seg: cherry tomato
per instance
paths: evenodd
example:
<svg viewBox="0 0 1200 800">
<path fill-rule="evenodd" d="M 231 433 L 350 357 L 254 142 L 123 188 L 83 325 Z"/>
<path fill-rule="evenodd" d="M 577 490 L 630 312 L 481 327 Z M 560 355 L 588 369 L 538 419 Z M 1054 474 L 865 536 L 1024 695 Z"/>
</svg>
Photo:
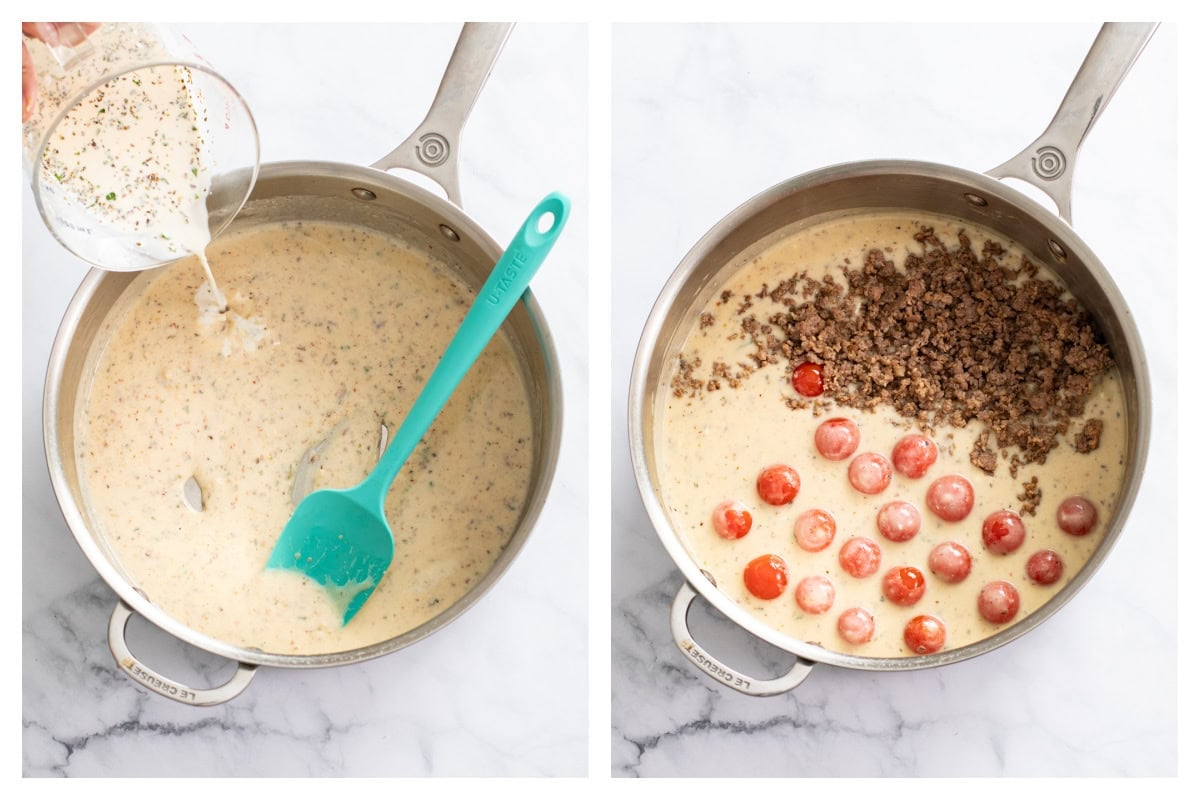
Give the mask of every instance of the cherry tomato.
<svg viewBox="0 0 1200 800">
<path fill-rule="evenodd" d="M 880 454 L 869 452 L 856 456 L 849 465 L 848 475 L 851 485 L 857 490 L 866 494 L 877 494 L 885 490 L 889 484 L 892 476 L 892 469 L 890 463 Z"/>
<path fill-rule="evenodd" d="M 751 594 L 760 599 L 769 600 L 777 598 L 783 593 L 787 583 L 787 565 L 781 557 L 769 553 L 758 557 L 749 562 L 744 571 L 744 582 L 747 589 Z"/>
<path fill-rule="evenodd" d="M 837 417 L 826 420 L 819 425 L 814 436 L 817 450 L 824 457 L 830 460 L 838 461 L 846 459 L 858 448 L 860 441 L 860 433 L 857 425 L 852 420 L 842 417 Z"/>
<path fill-rule="evenodd" d="M 797 471 L 788 465 L 778 464 L 764 468 L 757 478 L 757 492 L 764 501 L 772 505 L 783 505 L 792 502 L 798 494 L 800 487 L 800 477 Z"/>
<path fill-rule="evenodd" d="M 833 516 L 827 511 L 820 509 L 810 509 L 801 513 L 794 524 L 794 537 L 798 545 L 807 552 L 818 552 L 826 548 L 832 541 L 836 533 L 836 522 Z"/>
<path fill-rule="evenodd" d="M 933 653 L 941 650 L 945 643 L 946 635 L 946 629 L 944 624 L 939 618 L 929 615 L 919 615 L 914 617 L 905 625 L 904 638 L 906 644 L 913 652 L 921 655 Z"/>
<path fill-rule="evenodd" d="M 1095 507 L 1088 499 L 1078 496 L 1074 496 L 1066 499 L 1061 503 L 1057 511 L 1057 521 L 1060 528 L 1065 532 L 1072 535 L 1085 535 L 1093 529 L 1097 518 L 1097 512 Z"/>
<path fill-rule="evenodd" d="M 838 618 L 838 632 L 845 641 L 851 644 L 862 644 L 868 642 L 874 634 L 874 620 L 872 614 L 860 607 L 846 609 Z"/>
<path fill-rule="evenodd" d="M 890 541 L 897 542 L 908 541 L 917 535 L 921 526 L 921 516 L 919 510 L 909 502 L 899 500 L 886 503 L 877 514 L 877 526 L 882 536 Z"/>
<path fill-rule="evenodd" d="M 1026 565 L 1026 574 L 1033 582 L 1042 585 L 1050 585 L 1058 581 L 1062 574 L 1064 567 L 1062 559 L 1058 554 L 1051 550 L 1042 550 L 1030 555 Z"/>
<path fill-rule="evenodd" d="M 741 538 L 749 532 L 752 524 L 752 516 L 748 506 L 738 501 L 726 501 L 719 504 L 715 509 L 712 516 L 713 526 L 717 534 L 723 538 L 732 540 Z"/>
<path fill-rule="evenodd" d="M 997 555 L 1005 555 L 1018 549 L 1025 540 L 1026 533 L 1024 524 L 1016 513 L 1009 510 L 1001 510 L 988 515 L 983 522 L 982 531 L 983 546 L 990 552 Z"/>
<path fill-rule="evenodd" d="M 1009 622 L 1015 617 L 1019 609 L 1019 596 L 1016 588 L 1009 582 L 1000 580 L 988 583 L 981 590 L 978 597 L 978 609 L 982 617 L 987 621 L 998 624 Z"/>
<path fill-rule="evenodd" d="M 925 590 L 925 580 L 922 572 L 914 567 L 906 566 L 892 568 L 886 572 L 883 578 L 883 591 L 886 598 L 897 605 L 911 606 L 920 600 Z"/>
<path fill-rule="evenodd" d="M 949 522 L 957 522 L 965 518 L 973 508 L 974 498 L 973 486 L 968 479 L 959 475 L 947 475 L 934 480 L 930 485 L 926 494 L 926 505 L 940 518 Z"/>
<path fill-rule="evenodd" d="M 956 542 L 943 542 L 934 547 L 929 556 L 929 567 L 932 573 L 940 579 L 949 583 L 958 583 L 965 579 L 971 570 L 972 560 L 969 551 L 963 546 Z"/>
<path fill-rule="evenodd" d="M 909 478 L 921 478 L 935 462 L 938 456 L 937 446 L 933 440 L 921 434 L 910 434 L 903 437 L 895 446 L 892 453 L 892 461 L 897 471 Z"/>
<path fill-rule="evenodd" d="M 822 395 L 824 386 L 823 379 L 823 366 L 812 362 L 804 362 L 794 369 L 791 380 L 794 389 L 800 394 L 806 397 L 816 397 Z"/>
<path fill-rule="evenodd" d="M 839 562 L 842 568 L 851 576 L 855 578 L 863 578 L 874 574 L 879 568 L 881 561 L 881 552 L 879 546 L 869 539 L 862 537 L 853 537 L 845 542 L 839 552 Z"/>
<path fill-rule="evenodd" d="M 799 582 L 795 594 L 795 599 L 800 608 L 810 614 L 821 614 L 828 610 L 833 604 L 835 596 L 835 590 L 831 580 L 822 576 L 807 576 Z"/>
</svg>

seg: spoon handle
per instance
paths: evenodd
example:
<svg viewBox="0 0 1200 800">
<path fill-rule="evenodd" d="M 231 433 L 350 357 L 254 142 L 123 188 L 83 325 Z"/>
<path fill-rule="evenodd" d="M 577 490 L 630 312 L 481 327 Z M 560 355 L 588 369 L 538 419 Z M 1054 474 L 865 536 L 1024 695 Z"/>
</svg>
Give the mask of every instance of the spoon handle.
<svg viewBox="0 0 1200 800">
<path fill-rule="evenodd" d="M 554 192 L 541 201 L 529 215 L 483 285 L 457 332 L 377 465 L 356 490 L 367 492 L 382 499 L 401 468 L 485 347 L 503 323 L 556 241 L 569 214 L 570 204 L 565 196 Z M 550 225 L 541 225 L 545 216 Z"/>
</svg>

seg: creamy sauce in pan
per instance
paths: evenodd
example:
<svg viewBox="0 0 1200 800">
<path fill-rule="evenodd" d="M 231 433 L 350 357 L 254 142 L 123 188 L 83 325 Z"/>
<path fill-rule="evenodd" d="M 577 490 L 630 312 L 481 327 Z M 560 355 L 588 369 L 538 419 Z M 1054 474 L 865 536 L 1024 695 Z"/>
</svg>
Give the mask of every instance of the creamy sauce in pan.
<svg viewBox="0 0 1200 800">
<path fill-rule="evenodd" d="M 855 454 L 873 451 L 889 457 L 901 436 L 918 430 L 915 422 L 882 405 L 873 412 L 835 406 L 815 417 L 810 410 L 790 410 L 783 398 L 796 396 L 786 363 L 760 368 L 739 386 L 682 398 L 672 396 L 670 370 L 658 392 L 655 448 L 664 504 L 676 530 L 695 562 L 714 576 L 719 589 L 769 626 L 795 638 L 838 651 L 878 657 L 913 656 L 902 635 L 907 622 L 918 614 L 936 615 L 948 629 L 944 649 L 960 647 L 994 634 L 1040 608 L 1080 570 L 1105 534 L 1124 472 L 1125 416 L 1119 378 L 1111 369 L 1091 398 L 1084 417 L 1075 423 L 1042 465 L 1026 465 L 1012 480 L 1005 460 L 990 477 L 967 460 L 983 424 L 976 421 L 962 429 L 947 426 L 936 431 L 937 461 L 923 477 L 910 479 L 895 471 L 887 490 L 866 496 L 851 486 L 846 474 L 852 458 L 835 462 L 820 455 L 814 444 L 815 429 L 826 418 L 845 416 L 857 422 L 862 436 Z M 919 252 L 913 238 L 919 222 L 904 214 L 872 214 L 818 224 L 776 243 L 726 278 L 701 309 L 713 314 L 713 325 L 694 323 L 682 349 L 682 357 L 735 364 L 749 359 L 753 346 L 741 337 L 737 302 L 713 302 L 727 288 L 738 299 L 802 270 L 818 280 L 846 262 L 860 267 L 867 250 L 880 247 L 899 265 L 907 251 Z M 984 550 L 981 533 L 984 518 L 998 509 L 1020 510 L 1021 483 L 1036 474 L 1044 496 L 1034 516 L 1023 516 L 1027 535 L 1022 547 L 1008 555 L 995 555 Z M 954 473 L 966 476 L 974 486 L 975 506 L 960 522 L 944 522 L 926 507 L 926 490 L 937 477 Z M 750 560 L 772 552 L 787 563 L 788 583 L 781 597 L 759 600 L 746 589 L 742 574 Z M 793 466 L 802 478 L 798 497 L 789 505 L 769 506 L 756 493 L 756 479 L 761 469 L 780 462 Z M 1007 580 L 1019 590 L 1020 610 L 1011 622 L 996 625 L 981 618 L 976 599 L 984 583 Z M 882 538 L 875 522 L 880 507 L 893 500 L 907 500 L 920 511 L 922 524 L 916 537 L 902 543 Z M 958 541 L 971 553 L 973 567 L 963 582 L 951 585 L 934 576 L 927 565 L 931 548 L 943 541 Z M 817 553 L 800 548 L 792 527 L 801 512 L 815 507 L 832 512 L 838 529 L 831 544 Z M 889 568 L 912 565 L 925 576 L 925 594 L 915 605 L 904 607 L 884 599 L 881 579 Z M 883 561 L 874 575 L 853 579 L 839 565 L 839 549 L 851 537 L 867 537 L 879 545 Z M 1084 495 L 1096 506 L 1099 521 L 1086 536 L 1066 535 L 1055 522 L 1059 502 L 1072 495 Z M 726 500 L 742 501 L 754 519 L 749 533 L 735 541 L 718 536 L 711 521 L 715 506 Z M 793 593 L 805 576 L 826 576 L 836 588 L 832 608 L 818 615 L 801 610 Z M 838 634 L 838 615 L 857 605 L 874 615 L 875 635 L 865 644 L 850 645 Z M 1065 562 L 1062 577 L 1050 586 L 1038 586 L 1025 575 L 1026 560 L 1033 552 L 1050 548 Z M 1104 420 L 1099 449 L 1083 455 L 1071 446 L 1077 429 L 1088 416 Z M 954 242 L 962 222 L 925 216 L 919 223 L 933 226 L 942 241 Z M 755 316 L 764 321 L 778 306 L 767 297 L 756 301 Z M 1019 247 L 1003 240 L 1013 264 L 1019 266 Z M 985 238 L 1000 238 L 968 230 L 977 251 Z"/>
<path fill-rule="evenodd" d="M 330 437 L 315 466 L 315 487 L 348 487 L 360 481 L 378 458 L 381 425 L 395 432 L 469 307 L 473 294 L 451 270 L 427 254 L 363 229 L 327 223 L 265 225 L 219 240 L 208 251 L 228 290 L 229 312 L 221 315 L 192 258 L 139 276 L 109 316 L 90 357 L 94 378 L 82 382 L 77 425 L 77 459 L 90 517 L 130 577 L 152 602 L 189 627 L 225 642 L 275 653 L 312 654 L 343 651 L 380 642 L 411 630 L 454 604 L 486 574 L 506 546 L 523 511 L 531 474 L 531 412 L 516 354 L 503 335 L 492 340 L 394 482 L 385 507 L 396 539 L 396 557 L 377 590 L 356 617 L 344 627 L 326 591 L 300 573 L 262 569 L 292 510 L 291 491 L 299 461 L 308 448 Z M 203 493 L 203 510 L 191 508 L 183 487 L 194 476 Z"/>
</svg>

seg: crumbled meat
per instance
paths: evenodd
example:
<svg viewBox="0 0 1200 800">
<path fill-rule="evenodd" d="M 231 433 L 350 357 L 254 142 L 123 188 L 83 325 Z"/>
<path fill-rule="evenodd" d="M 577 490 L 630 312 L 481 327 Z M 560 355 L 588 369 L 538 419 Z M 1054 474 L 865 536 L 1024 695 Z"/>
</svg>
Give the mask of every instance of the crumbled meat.
<svg viewBox="0 0 1200 800">
<path fill-rule="evenodd" d="M 997 453 L 988 447 L 989 432 L 985 430 L 976 440 L 969 456 L 970 463 L 977 467 L 989 475 L 994 474 L 998 461 Z"/>
<path fill-rule="evenodd" d="M 1038 480 L 1037 476 L 1032 476 L 1029 481 L 1023 483 L 1023 492 L 1017 495 L 1017 499 L 1023 503 L 1020 512 L 1022 516 L 1026 515 L 1033 516 L 1036 514 L 1036 510 L 1042 499 L 1042 489 L 1038 487 Z"/>
<path fill-rule="evenodd" d="M 1075 447 L 1078 452 L 1083 453 L 1087 453 L 1095 450 L 1099 446 L 1103 425 L 1102 421 L 1095 418 L 1091 418 L 1086 421 L 1081 430 L 1075 437 Z"/>
</svg>

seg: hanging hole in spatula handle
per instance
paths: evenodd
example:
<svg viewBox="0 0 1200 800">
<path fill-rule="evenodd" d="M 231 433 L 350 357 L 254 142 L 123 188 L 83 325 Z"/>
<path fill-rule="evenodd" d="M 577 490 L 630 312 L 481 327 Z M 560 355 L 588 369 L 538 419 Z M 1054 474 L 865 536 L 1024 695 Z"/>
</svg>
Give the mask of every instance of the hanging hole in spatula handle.
<svg viewBox="0 0 1200 800">
<path fill-rule="evenodd" d="M 196 689 L 166 677 L 142 663 L 133 654 L 126 639 L 127 626 L 134 612 L 124 601 L 119 601 L 110 618 L 108 634 L 109 648 L 118 666 L 131 678 L 149 690 L 167 698 L 192 706 L 211 706 L 227 702 L 238 696 L 247 686 L 256 673 L 257 665 L 239 662 L 233 676 L 223 685 L 208 689 Z"/>
</svg>

